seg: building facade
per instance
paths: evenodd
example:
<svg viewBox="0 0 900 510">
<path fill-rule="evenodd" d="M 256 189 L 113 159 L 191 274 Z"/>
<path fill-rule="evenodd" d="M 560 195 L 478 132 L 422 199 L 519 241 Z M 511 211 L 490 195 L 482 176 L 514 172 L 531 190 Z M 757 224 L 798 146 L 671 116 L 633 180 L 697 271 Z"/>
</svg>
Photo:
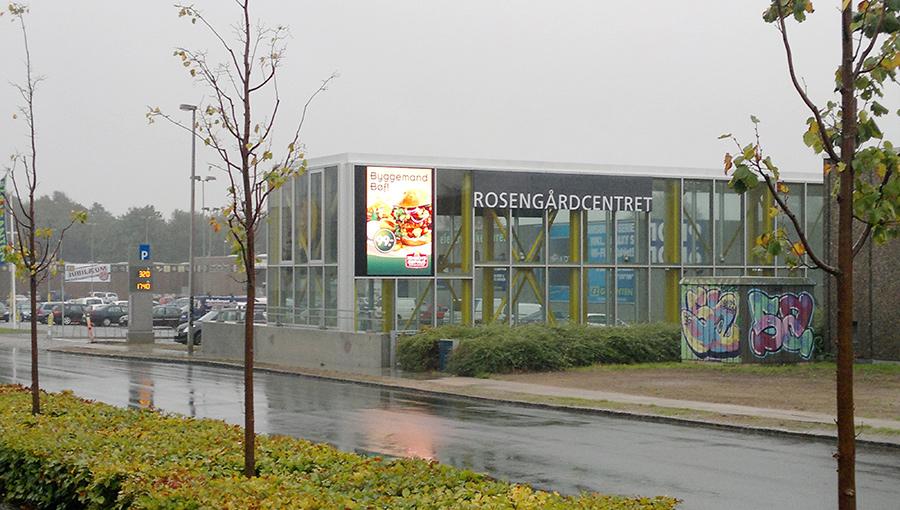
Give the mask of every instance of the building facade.
<svg viewBox="0 0 900 510">
<path fill-rule="evenodd" d="M 351 331 L 391 332 L 444 324 L 556 322 L 567 321 L 614 324 L 654 321 L 680 322 L 681 278 L 711 276 L 798 276 L 823 282 L 821 271 L 788 267 L 783 259 L 761 260 L 751 252 L 758 236 L 775 228 L 794 229 L 769 213 L 774 203 L 764 188 L 739 195 L 728 188 L 728 177 L 720 170 L 342 154 L 308 161 L 308 171 L 270 196 L 267 289 L 269 324 Z M 823 187 L 821 173 L 784 175 L 791 189 L 791 202 L 816 248 L 823 246 Z"/>
</svg>

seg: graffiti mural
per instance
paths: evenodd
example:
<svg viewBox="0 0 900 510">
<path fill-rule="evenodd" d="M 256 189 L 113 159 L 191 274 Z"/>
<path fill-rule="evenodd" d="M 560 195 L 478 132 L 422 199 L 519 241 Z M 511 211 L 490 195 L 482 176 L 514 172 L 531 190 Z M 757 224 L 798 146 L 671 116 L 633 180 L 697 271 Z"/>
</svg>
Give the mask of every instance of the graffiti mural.
<svg viewBox="0 0 900 510">
<path fill-rule="evenodd" d="M 736 321 L 739 301 L 738 294 L 731 288 L 708 287 L 701 285 L 696 287 L 689 288 L 684 292 L 682 306 L 682 335 L 691 351 L 700 359 L 710 358 L 721 359 L 735 358 L 739 356 L 739 329 Z"/>
<path fill-rule="evenodd" d="M 770 353 L 776 353 L 783 350 L 798 354 L 804 359 L 810 359 L 814 346 L 812 322 L 814 307 L 814 299 L 807 291 L 798 294 L 788 293 L 772 296 L 759 289 L 751 289 L 748 295 L 748 302 L 750 313 L 750 348 L 757 357 L 763 357 Z"/>
</svg>

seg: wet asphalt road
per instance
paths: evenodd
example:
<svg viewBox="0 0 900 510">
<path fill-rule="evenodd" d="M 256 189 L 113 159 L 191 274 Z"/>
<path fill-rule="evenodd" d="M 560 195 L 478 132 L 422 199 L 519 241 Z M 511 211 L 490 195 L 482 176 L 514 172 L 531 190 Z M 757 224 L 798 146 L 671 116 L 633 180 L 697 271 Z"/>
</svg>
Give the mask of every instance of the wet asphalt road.
<svg viewBox="0 0 900 510">
<path fill-rule="evenodd" d="M 527 482 L 536 488 L 567 493 L 585 491 L 621 494 L 670 495 L 685 500 L 680 509 L 836 508 L 836 477 L 832 443 L 645 422 L 585 414 L 429 396 L 350 383 L 326 381 L 303 376 L 258 372 L 256 378 L 257 432 L 284 434 L 332 444 L 345 451 L 429 458 L 515 482 Z M 154 407 L 191 416 L 216 418 L 242 426 L 242 372 L 237 369 L 185 364 L 134 361 L 52 352 L 41 352 L 41 387 L 47 391 L 73 390 L 77 395 L 119 406 Z M 860 447 L 857 478 L 860 508 L 895 508 L 900 495 L 900 450 Z M 0 382 L 30 383 L 30 357 L 25 342 L 0 339 Z"/>
</svg>

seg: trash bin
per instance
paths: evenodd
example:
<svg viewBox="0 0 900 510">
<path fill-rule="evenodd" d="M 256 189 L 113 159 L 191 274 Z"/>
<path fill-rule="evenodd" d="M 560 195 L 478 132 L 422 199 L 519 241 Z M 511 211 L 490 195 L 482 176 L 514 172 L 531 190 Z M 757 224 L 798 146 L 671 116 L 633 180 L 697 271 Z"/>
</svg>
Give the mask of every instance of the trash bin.
<svg viewBox="0 0 900 510">
<path fill-rule="evenodd" d="M 460 340 L 452 339 L 439 339 L 438 368 L 441 372 L 446 371 L 449 365 L 452 353 L 458 346 Z"/>
</svg>

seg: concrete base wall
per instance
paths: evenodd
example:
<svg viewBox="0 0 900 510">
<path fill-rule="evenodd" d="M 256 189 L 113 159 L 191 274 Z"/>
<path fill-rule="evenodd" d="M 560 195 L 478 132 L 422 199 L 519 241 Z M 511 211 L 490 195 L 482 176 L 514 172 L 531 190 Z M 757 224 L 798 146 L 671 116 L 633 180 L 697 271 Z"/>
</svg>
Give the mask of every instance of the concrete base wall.
<svg viewBox="0 0 900 510">
<path fill-rule="evenodd" d="M 384 334 L 343 332 L 331 330 L 280 327 L 276 326 L 254 326 L 254 358 L 256 363 L 267 363 L 289 366 L 369 373 L 378 372 L 390 365 L 390 337 Z M 244 360 L 243 323 L 204 323 L 201 350 L 202 357 L 213 359 Z"/>
</svg>

